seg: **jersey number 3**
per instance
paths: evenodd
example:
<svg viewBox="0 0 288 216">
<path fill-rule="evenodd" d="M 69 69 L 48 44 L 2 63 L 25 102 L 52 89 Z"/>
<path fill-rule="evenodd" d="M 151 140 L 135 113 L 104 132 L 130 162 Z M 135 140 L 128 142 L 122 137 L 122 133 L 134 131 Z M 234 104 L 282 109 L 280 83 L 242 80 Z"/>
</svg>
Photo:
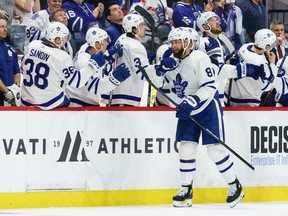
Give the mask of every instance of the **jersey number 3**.
<svg viewBox="0 0 288 216">
<path fill-rule="evenodd" d="M 34 61 L 31 59 L 27 59 L 24 63 L 24 65 L 28 65 L 28 69 L 26 72 L 27 76 L 28 74 L 29 79 L 26 77 L 24 78 L 23 83 L 24 85 L 29 87 L 33 85 L 34 84 L 39 88 L 43 90 L 48 86 L 48 81 L 47 77 L 48 77 L 50 72 L 50 68 L 47 64 L 40 62 L 35 65 Z"/>
</svg>

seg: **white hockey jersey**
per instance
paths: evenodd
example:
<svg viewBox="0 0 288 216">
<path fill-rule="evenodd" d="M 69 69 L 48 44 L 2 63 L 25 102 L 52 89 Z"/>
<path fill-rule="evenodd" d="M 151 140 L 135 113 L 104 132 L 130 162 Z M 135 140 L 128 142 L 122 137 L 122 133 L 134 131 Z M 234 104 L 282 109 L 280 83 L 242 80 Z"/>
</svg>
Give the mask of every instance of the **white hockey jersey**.
<svg viewBox="0 0 288 216">
<path fill-rule="evenodd" d="M 24 49 L 25 51 L 28 47 L 29 43 L 33 41 L 34 40 L 39 40 L 44 37 L 45 37 L 46 33 L 46 29 L 48 26 L 50 22 L 49 19 L 50 11 L 47 9 L 39 11 L 35 13 L 34 13 L 26 27 L 26 33 Z"/>
<path fill-rule="evenodd" d="M 229 96 L 230 98 L 230 106 L 259 106 L 261 98 L 263 91 L 268 91 L 274 86 L 267 81 L 264 81 L 260 78 L 256 80 L 250 77 L 245 77 L 238 80 L 231 80 L 232 82 L 230 90 L 229 89 L 229 85 L 226 86 L 225 91 L 225 98 L 227 101 Z M 240 61 L 247 63 L 249 63 L 260 66 L 262 64 L 268 63 L 264 55 L 260 55 L 256 53 L 252 50 L 253 43 L 248 43 L 250 44 L 245 44 L 241 47 L 239 51 Z M 230 96 L 228 95 L 230 91 Z"/>
<path fill-rule="evenodd" d="M 95 73 L 92 68 L 88 66 L 84 68 L 82 74 L 74 68 L 72 61 L 71 56 L 61 49 L 50 47 L 41 41 L 37 40 L 30 43 L 26 54 L 22 62 L 23 74 L 23 83 L 21 87 L 21 103 L 26 106 L 37 106 L 46 110 L 61 106 L 69 101 L 66 96 L 66 86 L 69 85 L 78 88 L 85 85 L 89 78 Z"/>
<path fill-rule="evenodd" d="M 90 66 L 94 68 L 94 74 L 90 78 L 86 84 L 86 85 L 80 88 L 76 88 L 74 87 L 68 86 L 67 90 L 67 94 L 70 99 L 70 106 L 86 106 L 99 105 L 99 98 L 100 94 L 108 93 L 118 86 L 118 85 L 110 80 L 108 74 L 113 71 L 112 65 L 106 60 L 106 64 L 101 67 L 97 65 L 92 65 L 90 61 L 91 56 L 88 51 L 89 47 L 86 42 L 80 49 L 73 60 L 75 68 L 81 72 L 85 73 L 85 67 Z"/>
<path fill-rule="evenodd" d="M 194 50 L 187 57 L 180 61 L 179 65 L 175 70 L 167 72 L 164 77 L 164 84 L 165 88 L 169 88 L 175 94 L 170 94 L 171 98 L 179 105 L 185 98 L 185 96 L 189 96 L 193 95 L 198 96 L 200 100 L 200 106 L 190 114 L 194 115 L 200 113 L 207 107 L 214 98 L 217 91 L 215 83 L 215 75 L 213 71 L 211 62 L 208 56 L 203 52 L 198 50 Z"/>
<path fill-rule="evenodd" d="M 147 72 L 153 80 L 153 76 L 156 76 L 154 65 L 150 65 L 147 57 L 147 53 L 144 47 L 141 42 L 135 39 L 126 36 L 126 34 L 122 34 L 118 39 L 115 44 L 122 44 L 123 48 L 123 56 L 117 59 L 117 66 L 124 62 L 130 70 L 131 76 L 113 90 L 113 95 L 109 95 L 105 94 L 101 95 L 102 102 L 106 104 L 111 103 L 111 105 L 120 104 L 135 106 L 140 106 L 141 98 L 143 94 L 144 84 L 144 77 L 136 66 L 140 65 L 145 68 Z"/>
</svg>

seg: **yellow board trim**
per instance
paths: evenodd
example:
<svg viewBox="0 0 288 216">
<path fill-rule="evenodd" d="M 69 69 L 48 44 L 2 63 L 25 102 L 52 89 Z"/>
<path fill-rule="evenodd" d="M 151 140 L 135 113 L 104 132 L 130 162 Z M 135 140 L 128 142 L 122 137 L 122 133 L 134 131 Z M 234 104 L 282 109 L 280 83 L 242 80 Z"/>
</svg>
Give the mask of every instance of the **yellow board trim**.
<svg viewBox="0 0 288 216">
<path fill-rule="evenodd" d="M 108 206 L 142 205 L 163 205 L 172 203 L 172 196 L 176 195 L 177 189 L 158 189 L 156 190 L 117 190 L 95 191 L 68 191 L 38 192 L 8 193 L 0 193 L 0 208 L 36 208 L 59 207 L 75 207 Z M 288 201 L 288 186 L 283 187 L 277 186 L 272 186 L 270 187 L 245 187 L 244 189 L 245 197 L 242 202 L 261 202 L 284 201 Z M 193 202 L 194 204 L 215 203 L 224 203 L 227 196 L 227 188 L 197 188 L 193 189 L 194 195 Z"/>
</svg>

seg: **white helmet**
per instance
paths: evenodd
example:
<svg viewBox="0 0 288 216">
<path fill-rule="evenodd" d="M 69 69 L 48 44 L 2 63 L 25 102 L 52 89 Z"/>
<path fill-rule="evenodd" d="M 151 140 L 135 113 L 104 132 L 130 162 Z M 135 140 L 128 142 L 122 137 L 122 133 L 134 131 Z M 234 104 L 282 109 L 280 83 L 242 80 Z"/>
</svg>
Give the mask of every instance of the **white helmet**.
<svg viewBox="0 0 288 216">
<path fill-rule="evenodd" d="M 174 40 L 180 40 L 178 39 L 182 40 L 182 44 L 187 38 L 190 39 L 190 33 L 189 35 L 188 31 L 184 30 L 184 27 L 177 27 L 179 28 L 175 28 L 171 30 L 168 36 L 168 41 L 170 42 Z"/>
<path fill-rule="evenodd" d="M 218 15 L 216 13 L 209 11 L 208 12 L 204 12 L 200 14 L 200 15 L 197 19 L 197 25 L 198 27 L 201 31 L 202 32 L 210 31 L 211 29 L 211 27 L 208 22 L 209 19 L 214 17 L 220 20 Z M 209 30 L 205 30 L 203 27 L 204 23 L 205 24 L 209 26 Z"/>
<path fill-rule="evenodd" d="M 126 33 L 128 32 L 132 33 L 132 30 L 134 26 L 137 30 L 140 28 L 140 24 L 144 22 L 145 22 L 142 16 L 138 14 L 127 14 L 123 19 L 123 25 L 122 23 L 123 28 Z"/>
<path fill-rule="evenodd" d="M 200 38 L 198 32 L 194 29 L 190 27 L 181 27 L 185 30 L 183 31 L 187 31 L 190 37 L 190 39 L 195 46 L 193 46 L 193 49 L 198 49 L 200 42 Z"/>
<path fill-rule="evenodd" d="M 189 47 L 190 43 L 190 33 L 186 30 L 184 30 L 184 27 L 177 27 L 179 28 L 175 28 L 171 30 L 168 36 L 168 41 L 169 43 L 174 40 L 181 40 L 182 42 L 182 46 L 184 50 L 183 52 L 183 54 L 188 47 Z M 188 43 L 186 47 L 185 46 L 185 41 L 187 38 L 189 42 Z"/>
<path fill-rule="evenodd" d="M 254 41 L 255 46 L 264 50 L 266 50 L 266 46 L 269 45 L 270 47 L 270 51 L 274 46 L 275 48 L 276 42 L 276 35 L 269 29 L 261 29 L 257 31 L 254 37 L 255 37 L 255 43 Z"/>
<path fill-rule="evenodd" d="M 86 34 L 86 40 L 88 44 L 88 45 L 93 47 L 95 46 L 95 42 L 99 42 L 102 46 L 104 43 L 105 38 L 108 42 L 108 43 L 110 42 L 110 38 L 106 31 L 97 27 L 92 27 L 90 28 L 89 28 Z"/>
<path fill-rule="evenodd" d="M 59 48 L 68 41 L 69 41 L 70 37 L 70 33 L 68 28 L 62 23 L 58 22 L 50 22 L 46 30 L 46 39 L 54 44 Z M 55 43 L 55 39 L 59 37 L 60 38 L 62 42 L 60 45 L 56 44 Z"/>
</svg>

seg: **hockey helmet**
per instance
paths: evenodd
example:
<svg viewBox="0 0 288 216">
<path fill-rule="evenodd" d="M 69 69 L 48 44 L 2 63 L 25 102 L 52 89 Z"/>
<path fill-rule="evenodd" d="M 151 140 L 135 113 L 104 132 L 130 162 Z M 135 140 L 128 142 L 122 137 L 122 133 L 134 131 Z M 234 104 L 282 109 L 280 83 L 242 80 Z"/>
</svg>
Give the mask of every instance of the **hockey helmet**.
<svg viewBox="0 0 288 216">
<path fill-rule="evenodd" d="M 200 38 L 198 33 L 195 29 L 188 27 L 181 27 L 185 30 L 183 31 L 187 31 L 189 35 L 191 42 L 192 40 L 193 45 L 195 44 L 195 46 L 193 46 L 193 50 L 194 49 L 198 49 L 200 42 Z"/>
<path fill-rule="evenodd" d="M 68 28 L 63 24 L 59 22 L 50 22 L 46 30 L 46 39 L 54 44 L 59 47 L 64 44 L 68 41 L 69 41 L 70 37 L 70 33 Z M 59 37 L 61 39 L 62 43 L 63 44 L 59 45 L 55 44 L 55 40 L 55 39 Z"/>
<path fill-rule="evenodd" d="M 269 29 L 261 29 L 257 31 L 254 37 L 255 37 L 255 43 L 254 41 L 255 46 L 264 50 L 268 51 L 269 51 L 274 47 L 276 46 L 276 36 L 274 32 L 273 32 Z M 270 48 L 271 49 L 267 50 L 267 46 L 270 46 Z"/>
<path fill-rule="evenodd" d="M 86 34 L 86 40 L 88 44 L 88 45 L 93 47 L 95 46 L 95 42 L 99 42 L 102 46 L 104 44 L 104 40 L 107 40 L 108 44 L 110 42 L 110 38 L 106 31 L 97 27 L 92 27 L 90 28 L 89 28 Z"/>
<path fill-rule="evenodd" d="M 181 40 L 183 45 L 186 39 L 191 39 L 189 34 L 188 31 L 184 30 L 184 27 L 177 27 L 179 28 L 175 28 L 171 30 L 168 36 L 168 41 L 170 42 L 174 40 Z"/>
<path fill-rule="evenodd" d="M 133 27 L 134 27 L 138 30 L 140 28 L 140 24 L 145 22 L 143 17 L 141 15 L 137 14 L 127 14 L 123 19 L 123 28 L 126 33 L 132 33 Z"/>
<path fill-rule="evenodd" d="M 204 12 L 200 14 L 200 15 L 197 19 L 197 24 L 198 28 L 202 31 L 201 32 L 209 31 L 211 30 L 211 26 L 210 26 L 208 21 L 210 21 L 208 20 L 214 17 L 218 19 L 219 20 L 220 20 L 218 15 L 216 13 L 209 11 L 208 12 Z M 209 29 L 204 29 L 203 25 L 208 25 Z"/>
</svg>

